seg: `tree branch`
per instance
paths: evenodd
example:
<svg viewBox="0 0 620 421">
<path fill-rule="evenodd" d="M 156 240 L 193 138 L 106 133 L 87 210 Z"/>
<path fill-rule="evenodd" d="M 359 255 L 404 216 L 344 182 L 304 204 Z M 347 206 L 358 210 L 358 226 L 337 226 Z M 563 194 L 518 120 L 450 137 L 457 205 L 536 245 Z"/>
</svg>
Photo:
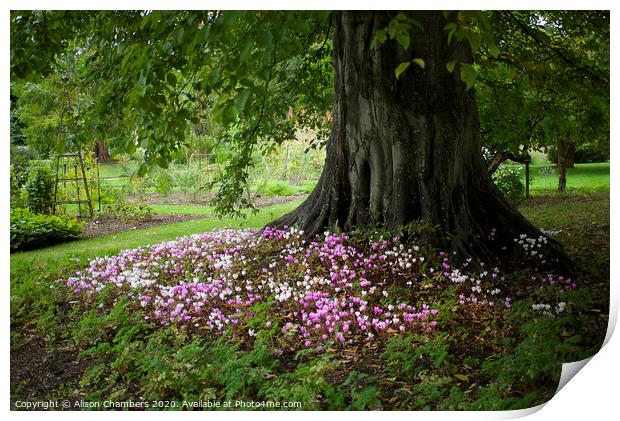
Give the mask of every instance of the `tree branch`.
<svg viewBox="0 0 620 421">
<path fill-rule="evenodd" d="M 522 29 L 523 33 L 533 39 L 536 43 L 552 52 L 563 61 L 570 66 L 591 77 L 597 81 L 602 83 L 609 84 L 608 78 L 597 74 L 590 68 L 579 63 L 578 63 L 559 49 L 542 41 L 537 35 L 535 31 L 529 26 L 524 23 L 510 11 L 506 12 L 514 22 Z"/>
</svg>

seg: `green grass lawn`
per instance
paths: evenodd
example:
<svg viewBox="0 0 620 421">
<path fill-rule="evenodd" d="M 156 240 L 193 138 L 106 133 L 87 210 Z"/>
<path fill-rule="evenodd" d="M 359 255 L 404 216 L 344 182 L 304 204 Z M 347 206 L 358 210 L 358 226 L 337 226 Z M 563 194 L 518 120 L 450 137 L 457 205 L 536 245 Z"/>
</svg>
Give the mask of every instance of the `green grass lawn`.
<svg viewBox="0 0 620 421">
<path fill-rule="evenodd" d="M 102 179 L 101 182 L 102 186 L 118 188 L 125 186 L 129 184 L 129 180 L 127 177 L 126 169 L 122 163 L 115 161 L 111 161 L 99 165 L 99 175 Z M 119 177 L 117 178 L 111 178 L 113 177 Z"/>
<path fill-rule="evenodd" d="M 57 267 L 58 262 L 78 257 L 82 259 L 111 254 L 123 249 L 172 240 L 179 236 L 188 235 L 204 232 L 217 228 L 234 228 L 261 227 L 280 216 L 292 210 L 302 202 L 297 200 L 263 208 L 255 215 L 251 215 L 244 219 L 215 218 L 199 219 L 170 224 L 160 225 L 143 229 L 135 230 L 61 244 L 41 249 L 15 253 L 11 255 L 11 278 L 21 276 L 28 272 L 29 268 L 33 265 L 41 269 L 41 265 L 50 265 L 50 267 Z M 211 215 L 211 208 L 206 207 L 172 206 L 161 205 L 159 210 L 165 213 L 166 209 L 178 214 L 185 212 L 190 214 L 203 215 Z"/>
<path fill-rule="evenodd" d="M 567 192 L 576 191 L 582 193 L 592 191 L 609 191 L 610 181 L 610 162 L 604 162 L 602 163 L 593 163 L 575 164 L 574 168 L 567 169 Z M 536 164 L 530 166 L 531 175 L 533 178 L 530 187 L 531 192 L 535 195 L 548 194 L 557 190 L 558 182 L 558 175 L 553 165 L 549 164 Z M 524 168 L 522 164 L 507 164 L 516 166 Z M 523 169 L 522 176 L 525 177 Z"/>
<path fill-rule="evenodd" d="M 99 167 L 100 177 L 121 177 L 127 175 L 125 171 L 124 166 L 119 162 L 113 161 L 102 163 Z"/>
<path fill-rule="evenodd" d="M 522 203 L 519 208 L 520 212 L 537 227 L 559 231 L 555 236 L 564 246 L 569 255 L 578 263 L 596 276 L 605 278 L 609 276 L 610 237 L 610 203 L 609 192 L 592 192 L 588 194 L 559 194 L 544 196 L 535 196 Z"/>
<path fill-rule="evenodd" d="M 214 208 L 209 206 L 193 205 L 185 205 L 181 204 L 177 205 L 155 204 L 157 205 L 148 205 L 153 209 L 156 214 L 160 214 L 195 215 L 199 215 L 214 216 Z"/>
</svg>

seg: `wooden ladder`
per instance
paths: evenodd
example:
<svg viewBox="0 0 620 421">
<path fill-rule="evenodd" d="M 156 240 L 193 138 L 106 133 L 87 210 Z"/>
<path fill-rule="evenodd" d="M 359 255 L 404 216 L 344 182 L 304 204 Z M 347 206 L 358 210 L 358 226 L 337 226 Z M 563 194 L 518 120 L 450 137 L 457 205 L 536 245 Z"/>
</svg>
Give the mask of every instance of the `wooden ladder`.
<svg viewBox="0 0 620 421">
<path fill-rule="evenodd" d="M 58 156 L 56 160 L 56 168 L 54 192 L 53 212 L 51 213 L 55 214 L 57 204 L 77 204 L 79 213 L 81 216 L 81 205 L 87 203 L 91 219 L 93 218 L 94 212 L 90 192 L 88 186 L 88 182 L 85 171 L 83 158 L 80 150 L 78 153 L 67 153 Z M 76 188 L 77 200 L 58 200 L 58 185 L 63 182 L 65 187 L 67 182 L 75 182 Z M 67 162 L 64 163 L 64 172 L 63 177 L 60 177 L 60 161 L 67 158 L 74 158 L 74 166 L 75 177 L 67 177 Z M 80 182 L 83 182 L 86 198 L 86 200 L 81 200 L 80 193 Z M 78 165 L 81 172 L 81 177 L 78 176 Z"/>
</svg>

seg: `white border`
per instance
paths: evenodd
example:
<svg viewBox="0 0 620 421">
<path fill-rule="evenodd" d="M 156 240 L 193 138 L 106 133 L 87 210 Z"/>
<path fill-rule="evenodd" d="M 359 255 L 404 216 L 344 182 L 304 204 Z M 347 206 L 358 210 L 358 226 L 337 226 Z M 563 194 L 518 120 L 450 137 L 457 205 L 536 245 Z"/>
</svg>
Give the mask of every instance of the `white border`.
<svg viewBox="0 0 620 421">
<path fill-rule="evenodd" d="M 266 1 L 258 2 L 221 0 L 200 2 L 184 0 L 170 1 L 121 1 L 117 0 L 67 1 L 5 1 L 1 20 L 3 52 L 1 56 L 3 81 L 1 88 L 4 100 L 1 105 L 5 124 L 3 139 L 0 143 L 0 157 L 4 174 L 0 189 L 4 227 L 0 232 L 4 253 L 2 257 L 2 284 L 3 292 L 2 319 L 4 330 L 1 338 L 4 360 L 2 365 L 3 383 L 0 399 L 3 411 L 9 412 L 9 417 L 57 419 L 81 417 L 86 414 L 53 412 L 41 413 L 31 413 L 9 411 L 9 297 L 9 198 L 8 185 L 9 157 L 9 103 L 8 99 L 9 75 L 9 9 L 246 9 L 339 9 L 343 10 L 384 9 L 597 9 L 612 9 L 612 50 L 611 54 L 612 82 L 612 140 L 616 132 L 614 124 L 618 115 L 616 103 L 616 78 L 618 34 L 617 6 L 610 1 L 590 1 L 576 0 L 554 1 L 470 1 L 466 3 L 454 1 L 415 2 L 411 1 L 330 1 L 324 0 L 304 1 Z M 589 361 L 586 368 L 580 372 L 546 405 L 528 410 L 504 412 L 366 412 L 361 416 L 370 420 L 388 417 L 401 420 L 422 419 L 449 419 L 468 420 L 516 418 L 534 412 L 529 418 L 534 420 L 555 419 L 567 420 L 600 419 L 611 419 L 612 414 L 617 414 L 620 344 L 616 334 L 611 336 L 617 320 L 618 308 L 618 262 L 611 258 L 611 302 L 609 327 L 605 347 Z M 615 188 L 619 173 L 615 164 L 619 160 L 616 144 L 611 140 L 611 255 L 617 256 L 617 231 L 615 223 L 617 219 L 617 193 Z M 208 413 L 206 417 L 241 418 L 290 419 L 291 413 L 267 413 L 245 412 L 241 413 Z M 117 417 L 126 418 L 144 417 L 160 419 L 178 417 L 189 419 L 204 418 L 206 414 L 186 413 L 113 413 Z M 347 414 L 326 411 L 319 414 L 299 412 L 292 415 L 296 418 L 313 421 L 317 417 L 335 419 Z M 109 419 L 111 412 L 94 412 L 86 415 L 90 419 Z"/>
</svg>

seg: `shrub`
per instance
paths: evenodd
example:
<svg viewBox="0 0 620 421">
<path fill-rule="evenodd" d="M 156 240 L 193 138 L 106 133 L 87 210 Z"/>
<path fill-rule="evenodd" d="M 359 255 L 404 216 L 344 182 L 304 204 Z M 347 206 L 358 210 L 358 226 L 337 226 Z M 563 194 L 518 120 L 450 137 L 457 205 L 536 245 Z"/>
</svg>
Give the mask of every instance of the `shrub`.
<svg viewBox="0 0 620 421">
<path fill-rule="evenodd" d="M 26 168 L 30 161 L 37 159 L 37 154 L 35 150 L 26 145 L 17 145 L 11 142 L 10 149 L 10 160 L 13 165 L 22 167 Z"/>
<path fill-rule="evenodd" d="M 311 193 L 314 189 L 315 188 L 317 183 L 314 181 L 309 181 L 299 186 L 299 190 L 304 193 Z"/>
<path fill-rule="evenodd" d="M 44 163 L 34 163 L 30 168 L 28 179 L 25 185 L 25 188 L 28 194 L 27 204 L 29 209 L 34 213 L 41 214 L 47 214 L 51 211 L 53 203 L 53 197 L 54 177 L 50 168 Z"/>
<path fill-rule="evenodd" d="M 26 198 L 25 193 L 22 188 L 25 182 L 23 175 L 23 172 L 20 172 L 19 168 L 11 164 L 10 169 L 10 207 L 22 207 L 26 206 Z"/>
<path fill-rule="evenodd" d="M 521 173 L 521 167 L 502 166 L 493 174 L 492 178 L 495 184 L 504 195 L 508 199 L 516 203 L 520 201 L 523 197 L 525 188 Z"/>
<path fill-rule="evenodd" d="M 106 199 L 110 201 L 106 206 L 105 211 L 120 219 L 129 220 L 148 221 L 152 219 L 154 213 L 152 208 L 150 206 L 141 204 L 140 205 L 129 202 L 123 197 L 121 192 L 115 190 L 111 190 L 106 193 L 110 196 Z"/>
<path fill-rule="evenodd" d="M 116 196 L 124 191 L 124 186 L 118 187 L 111 186 L 102 184 L 99 188 L 97 193 L 99 197 L 100 203 L 105 206 L 105 205 L 109 205 L 114 203 Z"/>
<path fill-rule="evenodd" d="M 10 214 L 10 242 L 12 251 L 30 249 L 49 245 L 60 242 L 78 238 L 84 229 L 84 224 L 74 219 L 52 215 L 51 216 L 33 213 L 29 210 L 24 208 L 13 208 Z"/>
<path fill-rule="evenodd" d="M 295 189 L 286 182 L 279 180 L 257 180 L 255 186 L 255 190 L 257 194 L 262 195 L 269 197 L 276 196 L 290 196 L 295 194 Z"/>
<path fill-rule="evenodd" d="M 173 188 L 189 194 L 192 201 L 196 201 L 200 195 L 206 195 L 210 190 L 207 167 L 203 167 L 195 162 L 188 165 L 180 166 L 171 166 L 168 171 L 173 182 Z"/>
<path fill-rule="evenodd" d="M 22 188 L 28 180 L 28 170 L 30 163 L 30 161 L 36 158 L 36 154 L 29 148 L 27 146 L 11 144 L 10 151 L 11 173 L 11 185 L 13 188 L 14 183 L 17 188 Z"/>
<path fill-rule="evenodd" d="M 173 179 L 169 173 L 165 170 L 159 170 L 155 178 L 155 188 L 156 192 L 162 194 L 167 195 L 172 191 L 173 187 Z"/>
</svg>

